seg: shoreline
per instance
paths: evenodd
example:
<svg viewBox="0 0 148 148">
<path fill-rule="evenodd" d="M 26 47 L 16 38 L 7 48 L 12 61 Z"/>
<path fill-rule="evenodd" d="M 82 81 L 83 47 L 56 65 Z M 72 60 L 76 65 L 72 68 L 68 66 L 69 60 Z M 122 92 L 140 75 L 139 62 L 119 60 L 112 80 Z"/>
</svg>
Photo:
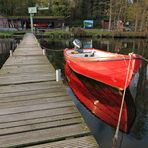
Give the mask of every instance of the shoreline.
<svg viewBox="0 0 148 148">
<path fill-rule="evenodd" d="M 73 30 L 73 28 L 68 31 L 67 31 L 63 29 L 56 29 L 44 30 L 40 30 L 33 33 L 39 38 L 43 38 L 41 37 L 48 38 L 71 38 L 76 37 L 83 38 L 81 37 L 88 38 L 136 38 L 147 39 L 148 37 L 148 32 L 130 32 L 112 31 L 104 31 L 97 29 L 92 29 L 74 28 Z M 24 30 L 22 31 L 0 31 L 0 38 L 22 38 L 26 32 L 30 32 L 28 30 Z"/>
</svg>

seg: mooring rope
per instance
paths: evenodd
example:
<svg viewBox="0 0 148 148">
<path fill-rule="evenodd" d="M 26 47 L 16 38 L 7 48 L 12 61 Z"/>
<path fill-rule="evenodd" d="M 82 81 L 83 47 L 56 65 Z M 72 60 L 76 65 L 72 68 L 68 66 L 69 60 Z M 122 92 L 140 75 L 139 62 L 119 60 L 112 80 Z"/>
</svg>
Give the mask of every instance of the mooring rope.
<svg viewBox="0 0 148 148">
<path fill-rule="evenodd" d="M 63 49 L 56 49 L 58 50 L 54 49 L 47 48 L 43 46 L 41 48 L 46 50 L 49 51 L 63 51 Z"/>
<path fill-rule="evenodd" d="M 121 119 L 122 113 L 124 102 L 126 90 L 126 88 L 129 76 L 130 66 L 131 61 L 132 57 L 131 59 L 132 55 L 132 53 L 129 53 L 130 58 L 129 61 L 128 67 L 127 71 L 125 84 L 124 89 L 123 95 L 122 98 L 122 102 L 121 103 L 119 115 L 117 125 L 114 137 L 113 138 L 112 148 L 115 148 L 116 146 L 116 142 L 117 144 L 119 130 Z"/>
<path fill-rule="evenodd" d="M 148 62 L 148 59 L 147 59 L 143 57 L 141 59 L 145 60 L 144 61 Z"/>
</svg>

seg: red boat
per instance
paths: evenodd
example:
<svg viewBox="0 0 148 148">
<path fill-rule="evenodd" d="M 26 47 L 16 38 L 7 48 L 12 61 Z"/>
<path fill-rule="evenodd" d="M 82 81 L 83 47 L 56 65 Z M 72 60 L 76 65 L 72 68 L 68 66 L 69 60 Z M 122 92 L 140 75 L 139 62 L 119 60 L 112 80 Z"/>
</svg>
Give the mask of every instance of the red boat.
<svg viewBox="0 0 148 148">
<path fill-rule="evenodd" d="M 91 112 L 104 121 L 108 124 L 116 128 L 118 120 L 121 103 L 123 94 L 122 91 L 120 91 L 116 89 L 99 82 L 81 75 L 76 73 L 70 68 L 68 64 L 66 64 L 65 67 L 65 73 L 67 80 L 68 84 L 73 91 L 74 93 L 81 103 L 83 103 Z M 124 102 L 122 114 L 121 121 L 119 129 L 125 132 L 128 132 L 135 118 L 135 114 L 136 114 L 134 102 L 130 93 L 130 91 L 127 91 Z"/>
<path fill-rule="evenodd" d="M 64 54 L 66 62 L 72 70 L 79 74 L 80 74 L 95 80 L 106 84 L 121 90 L 123 90 L 128 87 L 133 77 L 138 70 L 140 66 L 141 61 L 141 57 L 140 56 L 135 54 L 125 55 L 107 52 L 91 48 L 89 49 L 83 49 L 82 53 L 77 52 L 73 49 L 66 49 L 64 50 Z M 126 78 L 127 76 L 127 82 L 125 86 L 125 84 Z M 127 71 L 128 73 L 128 78 L 127 75 Z"/>
<path fill-rule="evenodd" d="M 134 76 L 138 71 L 141 63 L 141 57 L 135 54 L 125 55 L 107 52 L 97 50 L 93 48 L 80 50 L 70 49 L 65 49 L 64 54 L 66 63 L 65 68 L 65 74 L 68 80 L 68 84 L 71 88 L 77 97 L 90 111 L 103 120 L 114 127 L 117 127 L 119 121 L 119 129 L 125 132 L 128 132 L 131 125 L 135 117 L 135 111 L 134 102 L 130 91 L 128 87 L 132 80 Z M 99 85 L 103 83 L 103 86 Z M 127 92 L 124 94 L 124 90 Z M 121 118 L 120 115 L 120 110 L 121 112 Z"/>
</svg>

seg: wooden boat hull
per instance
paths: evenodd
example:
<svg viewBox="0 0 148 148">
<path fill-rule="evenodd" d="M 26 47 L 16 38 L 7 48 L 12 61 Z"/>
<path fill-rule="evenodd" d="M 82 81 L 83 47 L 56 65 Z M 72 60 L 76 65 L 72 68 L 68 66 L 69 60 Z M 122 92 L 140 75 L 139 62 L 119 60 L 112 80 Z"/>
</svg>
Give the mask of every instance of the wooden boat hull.
<svg viewBox="0 0 148 148">
<path fill-rule="evenodd" d="M 116 128 L 118 120 L 119 112 L 121 104 L 122 96 L 122 91 L 113 88 L 94 80 L 88 78 L 84 76 L 74 72 L 69 66 L 66 62 L 65 69 L 65 73 L 68 83 L 68 84 L 73 91 L 76 96 L 82 104 L 83 104 L 95 115 L 113 127 Z M 120 127 L 119 129 L 125 132 L 128 132 L 134 120 L 136 111 L 135 112 L 135 107 L 131 94 L 127 91 L 123 107 L 123 111 L 122 114 Z"/>
</svg>

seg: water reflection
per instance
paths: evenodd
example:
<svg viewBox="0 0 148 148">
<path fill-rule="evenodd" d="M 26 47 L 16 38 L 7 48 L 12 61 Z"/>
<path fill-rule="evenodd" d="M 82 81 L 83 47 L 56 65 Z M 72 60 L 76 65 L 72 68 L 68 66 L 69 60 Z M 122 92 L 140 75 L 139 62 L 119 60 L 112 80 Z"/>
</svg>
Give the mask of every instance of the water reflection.
<svg viewBox="0 0 148 148">
<path fill-rule="evenodd" d="M 139 73 L 139 79 L 137 84 L 135 88 L 137 92 L 135 96 L 135 103 L 137 112 L 136 117 L 136 119 L 129 134 L 125 134 L 121 132 L 119 134 L 118 146 L 116 147 L 125 148 L 140 148 L 138 147 L 147 148 L 148 146 L 148 140 L 147 142 L 148 136 L 148 66 L 148 62 L 143 60 Z M 109 39 L 111 40 L 105 39 L 98 39 L 92 41 L 92 47 L 100 49 L 106 51 L 114 52 L 118 53 L 127 54 L 131 52 L 141 55 L 145 58 L 148 59 L 148 49 L 147 51 L 148 40 L 129 39 L 117 40 Z M 115 130 L 115 129 L 111 127 L 93 115 L 78 101 L 72 92 L 70 88 L 69 87 L 68 91 L 83 116 L 91 130 L 101 147 L 102 148 L 106 148 L 111 147 L 112 143 L 112 138 L 114 134 Z M 69 41 L 61 41 L 47 40 L 46 43 L 46 48 L 48 48 L 51 50 L 47 50 L 47 55 L 49 59 L 56 69 L 60 69 L 64 70 L 64 66 L 63 49 L 69 47 L 73 47 L 72 42 L 73 38 Z M 83 44 L 88 41 L 90 42 L 90 40 L 83 39 Z"/>
<path fill-rule="evenodd" d="M 16 47 L 17 43 L 17 41 L 13 39 L 0 39 L 0 69 L 5 62 L 9 56 L 9 52 L 10 50 L 14 51 Z"/>
<path fill-rule="evenodd" d="M 147 115 L 148 117 L 148 99 L 147 101 L 148 93 L 148 78 L 147 80 L 148 75 L 147 71 L 148 67 L 147 62 L 143 61 L 143 62 L 140 69 L 139 74 L 139 79 L 137 87 L 137 91 L 138 93 L 136 95 L 136 100 L 135 100 L 137 112 L 137 117 L 135 121 L 135 125 L 133 127 L 131 132 L 133 136 L 137 139 L 141 139 L 144 138 L 145 135 L 148 134 L 148 124 L 147 124 L 148 119 Z"/>
</svg>

